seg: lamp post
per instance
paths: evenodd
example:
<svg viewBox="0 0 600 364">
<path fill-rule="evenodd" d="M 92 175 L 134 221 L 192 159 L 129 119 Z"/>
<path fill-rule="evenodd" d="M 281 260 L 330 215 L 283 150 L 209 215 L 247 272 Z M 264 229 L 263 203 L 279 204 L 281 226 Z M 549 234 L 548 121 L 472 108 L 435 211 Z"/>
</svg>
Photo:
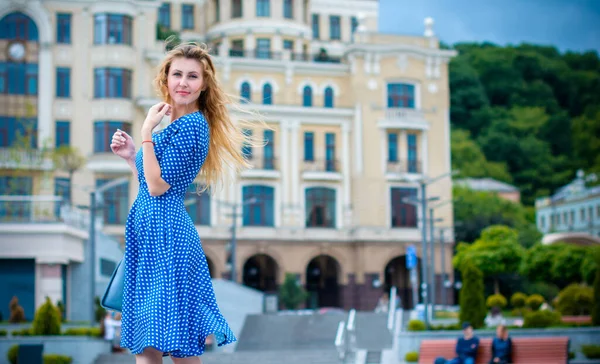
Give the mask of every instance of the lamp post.
<svg viewBox="0 0 600 364">
<path fill-rule="evenodd" d="M 226 215 L 232 218 L 231 233 L 231 238 L 229 246 L 229 259 L 228 259 L 230 267 L 230 281 L 237 282 L 236 261 L 237 235 L 237 216 L 243 217 L 243 212 L 238 214 L 238 209 L 244 206 L 249 204 L 253 204 L 257 203 L 257 199 L 253 197 L 249 199 L 240 203 L 231 203 L 223 201 L 217 201 L 217 202 L 226 206 L 232 208 L 232 212 Z"/>
</svg>

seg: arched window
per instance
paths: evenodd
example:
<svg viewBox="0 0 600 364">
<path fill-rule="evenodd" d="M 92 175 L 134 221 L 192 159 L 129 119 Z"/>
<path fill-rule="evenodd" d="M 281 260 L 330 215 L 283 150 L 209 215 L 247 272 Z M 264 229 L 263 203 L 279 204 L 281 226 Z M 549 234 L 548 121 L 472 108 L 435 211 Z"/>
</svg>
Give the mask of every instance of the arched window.
<svg viewBox="0 0 600 364">
<path fill-rule="evenodd" d="M 272 105 L 273 101 L 272 92 L 272 86 L 268 83 L 263 86 L 263 104 L 268 105 Z"/>
<path fill-rule="evenodd" d="M 259 185 L 252 185 L 248 186 L 243 186 L 242 193 L 244 203 L 243 212 L 243 226 L 274 226 L 274 188 L 269 186 Z"/>
<path fill-rule="evenodd" d="M 14 12 L 7 15 L 0 20 L 0 39 L 14 40 L 37 41 L 39 40 L 37 26 L 34 21 L 25 14 L 20 12 Z"/>
<path fill-rule="evenodd" d="M 312 88 L 309 86 L 305 86 L 303 90 L 303 106 L 307 107 L 311 107 L 313 102 L 312 97 Z"/>
<path fill-rule="evenodd" d="M 305 194 L 306 216 L 306 227 L 325 227 L 332 228 L 336 226 L 336 192 L 334 189 L 323 187 L 307 188 Z"/>
<path fill-rule="evenodd" d="M 334 106 L 334 93 L 332 88 L 331 87 L 327 87 L 325 90 L 324 95 L 324 107 L 329 108 L 333 108 Z"/>
<path fill-rule="evenodd" d="M 251 101 L 251 88 L 249 83 L 248 82 L 244 82 L 241 86 L 241 102 L 243 103 L 247 103 Z"/>
</svg>

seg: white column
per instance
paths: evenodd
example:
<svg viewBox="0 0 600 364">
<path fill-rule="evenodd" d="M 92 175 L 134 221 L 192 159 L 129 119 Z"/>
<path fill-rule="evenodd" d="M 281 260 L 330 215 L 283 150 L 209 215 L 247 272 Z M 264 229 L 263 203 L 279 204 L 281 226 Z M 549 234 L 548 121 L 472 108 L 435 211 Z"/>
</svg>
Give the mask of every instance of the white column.
<svg viewBox="0 0 600 364">
<path fill-rule="evenodd" d="M 281 186 L 281 212 L 282 218 L 281 220 L 283 225 L 289 225 L 289 220 L 291 203 L 290 196 L 290 191 L 289 187 L 290 183 L 290 178 L 289 147 L 288 149 L 289 141 L 289 126 L 286 122 L 281 123 L 279 148 L 280 152 L 280 160 L 279 164 L 281 171 L 282 181 Z"/>
<path fill-rule="evenodd" d="M 244 46 L 244 50 L 248 51 L 252 51 L 255 50 L 256 46 L 255 38 L 254 34 L 250 33 L 247 33 L 245 37 Z"/>
<path fill-rule="evenodd" d="M 387 171 L 388 158 L 387 157 L 388 144 L 387 135 L 387 129 L 385 128 L 380 128 L 380 143 L 381 159 L 380 157 L 381 168 L 382 174 L 385 175 Z"/>
<path fill-rule="evenodd" d="M 354 156 L 355 162 L 355 175 L 361 175 L 363 171 L 363 154 L 362 131 L 362 119 L 361 104 L 356 102 L 355 106 L 354 125 L 354 148 L 353 148 L 355 152 Z"/>
<path fill-rule="evenodd" d="M 347 122 L 342 125 L 342 151 L 343 195 L 343 206 L 344 216 L 343 225 L 340 226 L 341 221 L 338 221 L 338 227 L 347 227 L 351 225 L 352 218 L 351 197 L 350 157 L 350 133 L 351 127 Z"/>
<path fill-rule="evenodd" d="M 273 36 L 272 41 L 271 47 L 271 51 L 276 53 L 281 52 L 282 52 L 283 48 L 283 41 L 281 35 L 277 34 Z"/>
<path fill-rule="evenodd" d="M 400 132 L 398 140 L 398 159 L 402 169 L 406 169 L 408 164 L 408 152 L 407 145 L 408 147 L 407 138 L 407 133 L 405 129 L 401 129 Z"/>
<path fill-rule="evenodd" d="M 299 149 L 298 143 L 299 135 L 300 122 L 296 121 L 290 122 L 291 152 L 291 169 L 290 173 L 292 181 L 291 180 L 292 190 L 292 195 L 290 200 L 294 209 L 293 215 L 298 217 L 301 212 L 300 209 L 300 200 L 301 196 L 300 187 L 300 178 L 301 178 L 299 162 L 300 162 Z"/>
<path fill-rule="evenodd" d="M 38 122 L 38 148 L 42 148 L 44 142 L 46 142 L 51 136 L 53 113 L 52 107 L 53 99 L 53 95 L 52 90 L 54 90 L 52 79 L 54 69 L 52 55 L 49 42 L 40 44 L 39 61 L 38 65 L 39 69 L 38 75 L 39 79 L 38 92 L 38 108 L 37 112 Z"/>
<path fill-rule="evenodd" d="M 421 133 L 421 155 L 420 159 L 422 164 L 422 173 L 423 175 L 427 175 L 428 171 L 428 133 L 425 129 Z"/>
</svg>

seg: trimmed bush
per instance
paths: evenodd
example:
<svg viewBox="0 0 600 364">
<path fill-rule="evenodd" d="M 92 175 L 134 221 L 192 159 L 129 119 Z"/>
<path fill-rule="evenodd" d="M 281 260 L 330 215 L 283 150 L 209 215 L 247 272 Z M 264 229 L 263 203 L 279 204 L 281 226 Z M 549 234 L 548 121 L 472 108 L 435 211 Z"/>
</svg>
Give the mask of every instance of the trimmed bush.
<svg viewBox="0 0 600 364">
<path fill-rule="evenodd" d="M 61 320 L 59 312 L 56 307 L 52 304 L 51 299 L 47 297 L 45 302 L 36 312 L 33 323 L 32 327 L 32 331 L 33 335 L 61 335 Z"/>
<path fill-rule="evenodd" d="M 571 284 L 561 291 L 558 296 L 556 302 L 556 309 L 563 315 L 589 315 L 592 310 L 594 295 L 592 288 L 578 284 Z"/>
<path fill-rule="evenodd" d="M 596 270 L 595 277 L 593 285 L 593 300 L 591 316 L 592 316 L 592 324 L 595 326 L 600 326 L 600 252 L 595 254 L 596 265 L 597 269 Z"/>
<path fill-rule="evenodd" d="M 600 359 L 600 345 L 582 345 L 581 349 L 582 349 L 583 354 L 589 359 Z"/>
<path fill-rule="evenodd" d="M 10 347 L 7 353 L 7 358 L 10 364 L 17 364 L 18 349 L 19 347 L 18 345 L 14 345 Z"/>
<path fill-rule="evenodd" d="M 529 296 L 526 301 L 526 305 L 533 311 L 538 311 L 542 305 L 545 301 L 545 300 L 541 295 L 537 294 L 532 294 L 534 295 Z"/>
<path fill-rule="evenodd" d="M 418 362 L 419 358 L 419 354 L 420 353 L 412 351 L 414 352 L 407 352 L 405 356 L 405 361 L 409 363 L 414 363 Z"/>
<path fill-rule="evenodd" d="M 507 301 L 505 297 L 503 295 L 499 294 L 493 294 L 488 297 L 486 301 L 486 304 L 488 308 L 498 307 L 499 308 L 505 308 L 507 305 Z"/>
<path fill-rule="evenodd" d="M 410 320 L 408 324 L 407 330 L 410 331 L 425 331 L 426 329 L 425 323 L 423 321 L 417 320 Z"/>
<path fill-rule="evenodd" d="M 100 337 L 101 335 L 101 328 L 91 327 L 89 328 L 70 328 L 66 329 L 63 333 L 63 335 L 68 336 L 85 336 Z"/>
<path fill-rule="evenodd" d="M 293 310 L 297 308 L 302 302 L 306 301 L 308 294 L 304 288 L 299 284 L 296 275 L 293 273 L 286 273 L 285 278 L 283 283 L 279 289 L 279 298 L 283 306 L 287 309 Z"/>
<path fill-rule="evenodd" d="M 47 354 L 43 355 L 43 360 L 44 364 L 71 364 L 73 360 L 72 359 L 71 357 L 63 355 L 55 354 Z"/>
<path fill-rule="evenodd" d="M 18 299 L 15 295 L 11 300 L 9 304 L 10 312 L 9 322 L 12 323 L 19 323 L 24 322 L 26 321 L 23 307 L 19 304 Z"/>
<path fill-rule="evenodd" d="M 553 311 L 544 310 L 540 311 L 539 310 L 526 313 L 524 317 L 523 328 L 546 328 L 552 326 L 561 324 L 561 317 L 560 313 Z"/>
<path fill-rule="evenodd" d="M 512 295 L 510 299 L 510 303 L 513 308 L 522 308 L 526 305 L 527 295 L 521 292 L 517 292 Z"/>
<path fill-rule="evenodd" d="M 469 322 L 474 328 L 480 328 L 484 326 L 484 322 L 487 312 L 484 295 L 484 288 L 483 275 L 481 271 L 473 265 L 467 263 L 462 269 L 463 285 L 460 294 L 459 300 L 460 308 L 459 323 Z"/>
<path fill-rule="evenodd" d="M 6 330 L 0 330 L 0 336 L 7 336 L 7 334 L 8 334 Z"/>
<path fill-rule="evenodd" d="M 11 332 L 12 336 L 31 336 L 33 335 L 32 330 L 31 328 L 24 328 L 20 330 L 15 330 Z"/>
</svg>

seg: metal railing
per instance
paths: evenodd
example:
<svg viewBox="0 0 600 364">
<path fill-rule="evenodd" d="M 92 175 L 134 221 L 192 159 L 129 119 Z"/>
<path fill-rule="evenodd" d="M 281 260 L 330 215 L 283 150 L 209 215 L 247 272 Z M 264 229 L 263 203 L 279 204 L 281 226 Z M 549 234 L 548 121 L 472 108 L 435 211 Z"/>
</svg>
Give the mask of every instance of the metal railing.
<svg viewBox="0 0 600 364">
<path fill-rule="evenodd" d="M 305 53 L 293 53 L 288 50 L 277 52 L 269 50 L 257 49 L 247 50 L 249 49 L 241 49 L 229 48 L 224 55 L 218 47 L 211 47 L 211 53 L 215 56 L 226 56 L 234 58 L 266 59 L 277 60 L 287 60 L 305 62 L 328 63 L 332 63 L 337 64 L 342 63 L 342 57 L 335 56 L 331 56 L 326 53 L 319 53 L 315 54 Z"/>
<path fill-rule="evenodd" d="M 340 164 L 338 160 L 333 159 L 331 160 L 314 160 L 310 161 L 308 160 L 304 160 L 303 165 L 303 172 L 340 172 Z"/>
<path fill-rule="evenodd" d="M 356 329 L 355 324 L 356 310 L 351 308 L 348 315 L 347 321 L 342 321 L 338 324 L 338 328 L 334 344 L 338 353 L 340 363 L 354 363 L 356 356 Z"/>
<path fill-rule="evenodd" d="M 20 150 L 8 147 L 10 148 L 0 148 L 0 168 L 12 168 L 35 169 L 42 169 L 47 170 L 52 168 L 53 164 L 46 151 L 37 149 Z"/>
<path fill-rule="evenodd" d="M 254 170 L 278 170 L 279 168 L 278 161 L 276 157 L 253 156 L 249 161 L 249 162 L 252 166 Z"/>
<path fill-rule="evenodd" d="M 399 160 L 395 161 L 388 161 L 386 165 L 386 171 L 389 173 L 416 173 L 418 174 L 422 173 L 422 161 L 418 160 Z"/>
</svg>

